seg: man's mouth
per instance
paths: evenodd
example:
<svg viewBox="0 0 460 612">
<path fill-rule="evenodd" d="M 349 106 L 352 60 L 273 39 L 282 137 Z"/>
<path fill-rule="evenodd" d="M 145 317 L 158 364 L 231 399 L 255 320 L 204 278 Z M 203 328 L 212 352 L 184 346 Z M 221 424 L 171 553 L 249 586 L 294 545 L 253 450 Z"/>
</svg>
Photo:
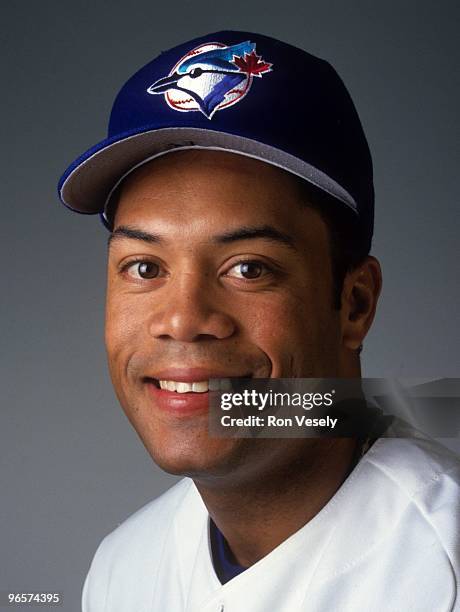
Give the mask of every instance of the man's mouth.
<svg viewBox="0 0 460 612">
<path fill-rule="evenodd" d="M 222 379 L 213 379 L 200 381 L 188 382 L 169 380 L 158 380 L 157 383 L 160 389 L 180 393 L 205 393 L 209 391 L 227 391 L 231 390 L 231 381 L 227 377 Z"/>
<path fill-rule="evenodd" d="M 154 401 L 154 405 L 160 410 L 171 414 L 175 417 L 187 417 L 193 415 L 203 414 L 208 411 L 210 399 L 209 393 L 213 391 L 218 392 L 225 392 L 232 391 L 234 383 L 239 383 L 242 379 L 253 378 L 252 374 L 246 374 L 208 368 L 176 367 L 171 367 L 152 372 L 142 379 Z"/>
</svg>

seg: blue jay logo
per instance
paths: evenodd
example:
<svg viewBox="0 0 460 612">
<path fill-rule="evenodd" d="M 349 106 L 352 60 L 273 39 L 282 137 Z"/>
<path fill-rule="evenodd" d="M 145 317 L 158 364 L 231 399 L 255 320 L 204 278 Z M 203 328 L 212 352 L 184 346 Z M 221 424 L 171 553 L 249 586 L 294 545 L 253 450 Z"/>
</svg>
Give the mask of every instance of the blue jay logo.
<svg viewBox="0 0 460 612">
<path fill-rule="evenodd" d="M 263 74 L 272 71 L 272 64 L 263 61 L 261 57 L 256 54 L 256 44 L 247 41 L 231 46 L 227 46 L 220 43 L 207 43 L 192 50 L 186 55 L 174 66 L 169 75 L 154 82 L 146 91 L 150 94 L 163 94 L 168 105 L 175 110 L 182 112 L 201 111 L 209 120 L 218 111 L 233 105 L 242 100 L 251 88 L 254 77 L 261 78 Z"/>
</svg>

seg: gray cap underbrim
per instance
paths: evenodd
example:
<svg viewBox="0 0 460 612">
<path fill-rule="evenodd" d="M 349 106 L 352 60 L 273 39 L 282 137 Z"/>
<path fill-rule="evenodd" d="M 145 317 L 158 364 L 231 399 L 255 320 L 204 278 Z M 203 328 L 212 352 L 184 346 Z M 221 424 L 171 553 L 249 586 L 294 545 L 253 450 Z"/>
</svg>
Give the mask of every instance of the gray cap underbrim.
<svg viewBox="0 0 460 612">
<path fill-rule="evenodd" d="M 231 152 L 259 160 L 283 169 L 308 181 L 342 202 L 357 213 L 357 205 L 352 196 L 334 180 L 323 172 L 294 156 L 276 148 L 248 138 L 212 130 L 196 128 L 168 127 L 144 132 L 130 136 L 106 146 L 92 154 L 72 171 L 61 186 L 60 196 L 64 204 L 75 211 L 90 214 L 102 213 L 114 190 L 127 175 L 142 164 L 157 157 L 176 150 L 193 149 L 206 149 Z"/>
</svg>

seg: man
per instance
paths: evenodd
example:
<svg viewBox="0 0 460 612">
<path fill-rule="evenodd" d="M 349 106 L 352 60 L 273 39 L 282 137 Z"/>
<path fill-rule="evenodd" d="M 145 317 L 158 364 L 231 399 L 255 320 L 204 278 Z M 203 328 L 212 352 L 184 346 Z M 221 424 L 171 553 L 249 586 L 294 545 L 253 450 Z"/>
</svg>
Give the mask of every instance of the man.
<svg viewBox="0 0 460 612">
<path fill-rule="evenodd" d="M 274 439 L 211 436 L 209 430 L 209 388 L 234 378 L 360 378 L 360 348 L 373 320 L 381 287 L 380 264 L 369 254 L 373 225 L 372 162 L 358 116 L 341 80 L 328 64 L 289 45 L 254 33 L 220 32 L 191 41 L 160 55 L 126 82 L 115 101 L 107 139 L 91 149 L 68 168 L 59 185 L 61 201 L 78 212 L 99 213 L 110 230 L 106 338 L 111 376 L 121 405 L 154 461 L 167 472 L 186 476 L 177 485 L 133 515 L 100 544 L 84 586 L 84 612 L 172 611 L 215 612 L 402 610 L 458 610 L 457 588 L 459 577 L 458 526 L 460 463 L 448 450 L 420 436 L 409 439 L 375 436 L 364 441 L 353 437 Z"/>
</svg>

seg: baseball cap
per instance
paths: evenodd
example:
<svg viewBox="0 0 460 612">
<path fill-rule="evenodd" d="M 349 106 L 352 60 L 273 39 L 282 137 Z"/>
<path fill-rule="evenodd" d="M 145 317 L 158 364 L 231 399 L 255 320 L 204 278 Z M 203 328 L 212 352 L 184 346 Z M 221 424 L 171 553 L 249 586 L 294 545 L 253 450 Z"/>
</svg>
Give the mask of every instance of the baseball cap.
<svg viewBox="0 0 460 612">
<path fill-rule="evenodd" d="M 264 35 L 239 31 L 220 31 L 194 39 L 163 52 L 133 75 L 123 86 L 117 95 L 111 112 L 107 137 L 86 151 L 66 169 L 58 184 L 59 197 L 66 206 L 79 213 L 100 214 L 104 223 L 108 225 L 105 213 L 110 197 L 124 178 L 143 163 L 172 151 L 192 148 L 228 151 L 264 161 L 302 178 L 332 197 L 334 201 L 353 213 L 365 241 L 370 246 L 373 231 L 374 199 L 372 160 L 364 132 L 352 100 L 340 77 L 330 64 L 294 46 Z"/>
</svg>

